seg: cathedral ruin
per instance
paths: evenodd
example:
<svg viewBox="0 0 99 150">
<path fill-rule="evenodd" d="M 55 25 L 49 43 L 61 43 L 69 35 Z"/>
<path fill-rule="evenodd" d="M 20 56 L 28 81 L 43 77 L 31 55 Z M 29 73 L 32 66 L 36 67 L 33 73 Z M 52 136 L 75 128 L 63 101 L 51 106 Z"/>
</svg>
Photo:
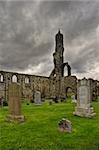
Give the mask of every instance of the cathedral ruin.
<svg viewBox="0 0 99 150">
<path fill-rule="evenodd" d="M 40 91 L 41 93 L 42 98 L 50 98 L 65 99 L 67 95 L 68 90 L 71 90 L 74 95 L 77 95 L 77 80 L 76 76 L 72 76 L 71 72 L 71 68 L 68 62 L 64 62 L 64 48 L 63 39 L 63 35 L 59 30 L 55 37 L 55 51 L 53 54 L 53 59 L 54 67 L 49 77 L 43 76 L 39 76 L 26 74 L 22 74 L 14 72 L 0 71 L 0 98 L 4 98 L 7 102 L 8 98 L 8 88 L 10 83 L 13 82 L 17 82 L 20 86 L 21 93 L 21 97 L 22 99 L 26 99 L 33 100 L 34 95 L 35 91 Z M 67 76 L 64 76 L 64 70 L 65 66 L 67 68 L 67 72 L 68 72 Z M 96 88 L 95 85 L 94 88 Z"/>
</svg>

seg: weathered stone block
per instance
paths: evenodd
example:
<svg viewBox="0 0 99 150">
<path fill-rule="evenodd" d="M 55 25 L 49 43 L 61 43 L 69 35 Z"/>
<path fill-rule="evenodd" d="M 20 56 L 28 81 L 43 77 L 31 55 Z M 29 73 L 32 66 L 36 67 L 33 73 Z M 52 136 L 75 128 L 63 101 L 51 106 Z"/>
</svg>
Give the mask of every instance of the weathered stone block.
<svg viewBox="0 0 99 150">
<path fill-rule="evenodd" d="M 72 125 L 70 121 L 68 119 L 62 118 L 59 122 L 58 124 L 59 128 L 58 126 L 59 131 L 64 132 L 69 132 L 70 133 L 72 129 Z"/>
<path fill-rule="evenodd" d="M 72 113 L 75 115 L 76 115 L 84 117 L 92 117 L 96 115 L 96 114 L 93 109 L 93 107 L 91 107 L 91 100 L 92 102 L 91 97 L 91 91 L 90 80 L 88 80 L 84 78 L 84 79 L 78 81 L 77 88 L 77 106 L 75 108 L 75 112 Z"/>
<path fill-rule="evenodd" d="M 39 91 L 35 91 L 34 98 L 35 105 L 36 104 L 41 104 L 41 92 Z"/>
<path fill-rule="evenodd" d="M 24 116 L 21 115 L 21 102 L 20 98 L 21 96 L 20 89 L 20 85 L 17 83 L 11 83 L 9 84 L 8 99 L 8 105 L 9 113 L 6 118 L 7 121 L 12 121 L 10 122 L 14 121 L 23 122 L 24 120 Z"/>
</svg>

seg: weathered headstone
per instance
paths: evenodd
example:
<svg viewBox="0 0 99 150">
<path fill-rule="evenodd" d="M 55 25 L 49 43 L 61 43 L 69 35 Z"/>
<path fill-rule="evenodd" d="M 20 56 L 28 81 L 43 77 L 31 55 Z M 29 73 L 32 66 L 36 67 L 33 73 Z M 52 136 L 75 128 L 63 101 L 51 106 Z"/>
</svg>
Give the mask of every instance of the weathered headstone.
<svg viewBox="0 0 99 150">
<path fill-rule="evenodd" d="M 91 100 L 92 102 L 91 97 L 91 93 L 90 80 L 88 80 L 85 78 L 83 79 L 78 81 L 77 86 L 77 106 L 75 108 L 75 112 L 72 113 L 75 115 L 76 115 L 84 117 L 92 117 L 96 115 L 96 114 L 93 109 L 93 107 L 91 107 Z"/>
<path fill-rule="evenodd" d="M 72 102 L 73 103 L 75 103 L 76 105 L 77 101 L 75 97 L 75 95 L 73 95 L 71 96 Z"/>
<path fill-rule="evenodd" d="M 10 85 L 9 83 L 8 92 L 8 103 L 9 113 L 6 118 L 6 120 L 11 122 L 15 121 L 22 122 L 24 121 L 24 117 L 25 116 L 21 115 L 21 104 L 20 97 L 21 99 L 20 85 L 17 83 L 11 83 Z"/>
<path fill-rule="evenodd" d="M 70 121 L 67 119 L 63 118 L 59 121 L 58 126 L 59 131 L 64 132 L 69 132 L 70 133 L 72 129 L 72 125 Z"/>
<path fill-rule="evenodd" d="M 53 100 L 49 100 L 49 105 L 52 105 L 53 104 Z"/>
<path fill-rule="evenodd" d="M 2 96 L 0 99 L 0 106 L 3 107 L 4 99 Z"/>
<path fill-rule="evenodd" d="M 41 92 L 39 91 L 35 91 L 34 96 L 34 103 L 37 104 L 41 104 Z"/>
</svg>

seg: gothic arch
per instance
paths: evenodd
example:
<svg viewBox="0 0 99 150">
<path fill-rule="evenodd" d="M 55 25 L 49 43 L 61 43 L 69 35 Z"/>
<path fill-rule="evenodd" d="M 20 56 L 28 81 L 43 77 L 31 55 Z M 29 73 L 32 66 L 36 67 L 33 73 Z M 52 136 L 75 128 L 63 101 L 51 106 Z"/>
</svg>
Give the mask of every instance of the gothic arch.
<svg viewBox="0 0 99 150">
<path fill-rule="evenodd" d="M 66 87 L 66 97 L 72 97 L 70 96 L 75 95 L 75 92 L 72 87 Z"/>
<path fill-rule="evenodd" d="M 69 75 L 68 74 L 67 66 L 65 66 L 64 69 L 64 76 L 63 74 L 64 77 Z"/>
<path fill-rule="evenodd" d="M 71 76 L 71 68 L 69 64 L 68 63 L 69 62 L 64 63 L 63 66 L 62 73 L 64 77 L 64 69 L 66 65 L 67 68 L 67 76 Z"/>
<path fill-rule="evenodd" d="M 18 76 L 14 75 L 12 77 L 12 82 L 17 83 L 17 77 Z"/>
<path fill-rule="evenodd" d="M 25 83 L 28 84 L 30 83 L 28 82 L 30 82 L 28 77 L 25 77 Z"/>
<path fill-rule="evenodd" d="M 3 74 L 0 73 L 0 82 L 4 82 L 4 78 Z"/>
</svg>

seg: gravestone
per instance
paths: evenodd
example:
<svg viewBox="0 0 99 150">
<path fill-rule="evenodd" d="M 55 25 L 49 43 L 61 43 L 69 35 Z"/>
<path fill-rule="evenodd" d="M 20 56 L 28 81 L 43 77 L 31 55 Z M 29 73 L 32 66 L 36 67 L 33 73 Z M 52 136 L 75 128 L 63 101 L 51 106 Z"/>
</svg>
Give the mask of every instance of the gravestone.
<svg viewBox="0 0 99 150">
<path fill-rule="evenodd" d="M 6 106 L 8 106 L 8 104 L 4 97 L 1 97 L 0 100 L 0 105 L 1 107 Z"/>
<path fill-rule="evenodd" d="M 4 99 L 2 96 L 0 99 L 0 106 L 3 107 Z"/>
<path fill-rule="evenodd" d="M 53 104 L 53 100 L 49 100 L 49 105 L 52 105 Z"/>
<path fill-rule="evenodd" d="M 40 105 L 41 103 L 41 92 L 39 91 L 35 91 L 34 96 L 34 103 Z"/>
<path fill-rule="evenodd" d="M 8 105 L 9 113 L 6 118 L 6 120 L 11 122 L 15 121 L 22 122 L 24 121 L 24 117 L 25 116 L 21 115 L 21 104 L 20 97 L 21 99 L 20 85 L 17 83 L 10 83 L 8 87 Z"/>
<path fill-rule="evenodd" d="M 73 103 L 75 103 L 76 105 L 77 101 L 75 97 L 75 95 L 73 95 L 71 96 L 72 102 Z"/>
<path fill-rule="evenodd" d="M 91 100 L 92 102 L 91 97 L 91 91 L 90 80 L 85 79 L 87 78 L 82 78 L 84 79 L 78 81 L 77 86 L 77 106 L 75 108 L 75 112 L 72 113 L 75 115 L 76 115 L 84 117 L 92 117 L 96 115 L 96 114 L 93 109 L 93 107 L 91 107 Z"/>
<path fill-rule="evenodd" d="M 67 119 L 63 118 L 59 121 L 58 126 L 59 131 L 64 132 L 69 132 L 70 133 L 72 129 L 72 127 L 71 122 Z"/>
</svg>

